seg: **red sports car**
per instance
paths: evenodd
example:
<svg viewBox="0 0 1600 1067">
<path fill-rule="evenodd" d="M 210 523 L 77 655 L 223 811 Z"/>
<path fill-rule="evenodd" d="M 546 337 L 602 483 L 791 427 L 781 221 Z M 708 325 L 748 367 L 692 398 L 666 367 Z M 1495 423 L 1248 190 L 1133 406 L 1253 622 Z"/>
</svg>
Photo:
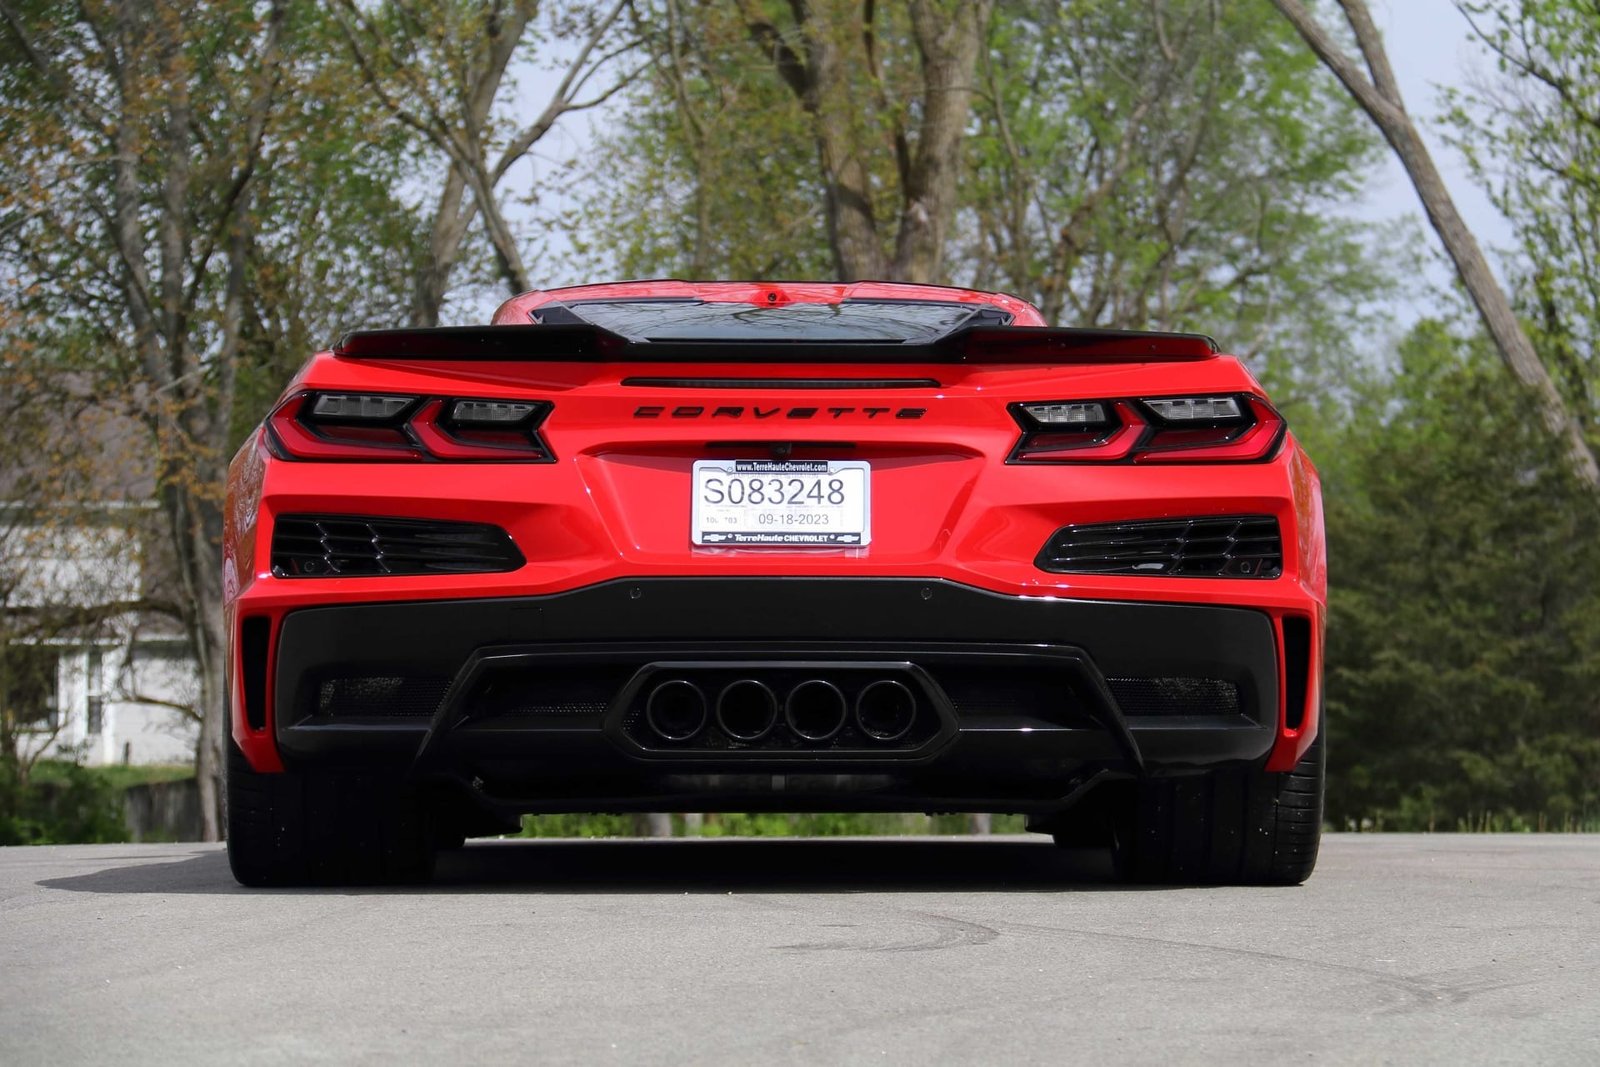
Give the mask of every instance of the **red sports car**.
<svg viewBox="0 0 1600 1067">
<path fill-rule="evenodd" d="M 1248 370 L 1201 335 L 1048 328 L 1032 305 L 1001 294 L 919 285 L 651 281 L 526 293 L 503 304 L 488 327 L 357 332 L 309 361 L 232 463 L 225 554 L 233 749 L 228 778 L 228 847 L 234 875 L 246 885 L 414 880 L 429 875 L 436 849 L 467 836 L 515 830 L 523 813 L 731 810 L 1013 812 L 1066 845 L 1108 844 L 1122 876 L 1137 882 L 1299 883 L 1313 870 L 1325 777 L 1319 718 L 1326 561 L 1317 473 Z"/>
</svg>

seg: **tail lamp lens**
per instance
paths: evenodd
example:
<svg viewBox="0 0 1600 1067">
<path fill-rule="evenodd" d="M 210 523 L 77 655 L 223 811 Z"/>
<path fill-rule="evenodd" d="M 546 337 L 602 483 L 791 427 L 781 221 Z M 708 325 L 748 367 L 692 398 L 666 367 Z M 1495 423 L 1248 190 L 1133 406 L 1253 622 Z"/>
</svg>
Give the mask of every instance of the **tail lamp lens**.
<svg viewBox="0 0 1600 1067">
<path fill-rule="evenodd" d="M 1051 403 L 1023 405 L 1024 412 L 1038 423 L 1050 426 L 1099 426 L 1107 423 L 1106 406 L 1097 402 L 1085 403 Z"/>
<path fill-rule="evenodd" d="M 1024 431 L 1010 461 L 1072 463 L 1103 462 L 1171 463 L 1182 462 L 1248 462 L 1266 459 L 1276 448 L 1285 430 L 1283 420 L 1264 400 L 1245 394 L 1232 395 L 1114 399 L 1094 401 L 1054 401 L 1013 405 L 1012 412 Z"/>
<path fill-rule="evenodd" d="M 415 401 L 412 397 L 383 395 L 326 393 L 317 395 L 312 406 L 312 415 L 320 419 L 346 419 L 364 422 L 384 422 L 397 416 Z"/>
<path fill-rule="evenodd" d="M 549 462 L 554 458 L 537 430 L 552 407 L 548 402 L 487 399 L 460 399 L 379 394 L 308 392 L 289 397 L 267 419 L 269 441 L 281 457 L 300 460 L 423 461 L 429 460 Z"/>
<path fill-rule="evenodd" d="M 1141 463 L 1222 462 L 1250 462 L 1265 459 L 1274 452 L 1283 435 L 1284 422 L 1274 409 L 1258 398 L 1246 395 L 1217 398 L 1181 398 L 1164 412 L 1158 405 L 1162 400 L 1143 402 L 1157 417 L 1135 460 Z M 1225 406 L 1218 406 L 1218 400 L 1227 401 Z"/>
<path fill-rule="evenodd" d="M 1164 398 L 1150 399 L 1143 401 L 1162 421 L 1170 423 L 1187 423 L 1209 421 L 1238 421 L 1242 415 L 1237 396 L 1216 397 Z"/>
<path fill-rule="evenodd" d="M 537 406 L 530 402 L 491 401 L 479 400 L 456 400 L 450 406 L 450 420 L 459 425 L 470 425 L 499 426 L 524 423 L 534 412 Z"/>
</svg>

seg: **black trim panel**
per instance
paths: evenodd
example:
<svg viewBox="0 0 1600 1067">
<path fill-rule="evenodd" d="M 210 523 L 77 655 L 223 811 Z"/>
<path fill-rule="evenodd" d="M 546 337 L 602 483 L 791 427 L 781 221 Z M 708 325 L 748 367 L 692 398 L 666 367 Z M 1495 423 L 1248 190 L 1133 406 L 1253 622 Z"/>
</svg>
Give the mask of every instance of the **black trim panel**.
<svg viewBox="0 0 1600 1067">
<path fill-rule="evenodd" d="M 1217 343 L 1206 335 L 1057 327 L 971 326 L 926 343 L 749 341 L 635 342 L 591 324 L 477 326 L 361 331 L 346 334 L 333 351 L 341 358 L 367 360 L 570 362 L 835 363 L 969 363 L 1082 364 L 1202 361 L 1216 355 Z"/>
<path fill-rule="evenodd" d="M 800 391 L 808 390 L 891 389 L 912 389 L 941 388 L 939 380 L 928 378 L 886 379 L 878 378 L 671 378 L 627 377 L 620 383 L 626 387 L 687 389 L 693 390 L 731 389 L 752 390 L 766 389 Z"/>
<path fill-rule="evenodd" d="M 659 578 L 615 581 L 550 596 L 339 605 L 299 609 L 284 616 L 278 643 L 274 713 L 279 751 L 291 766 L 381 764 L 455 782 L 498 811 L 631 810 L 646 797 L 696 791 L 670 810 L 717 810 L 720 803 L 779 810 L 1020 810 L 1055 803 L 1075 775 L 1167 773 L 1263 759 L 1277 733 L 1277 637 L 1268 614 L 1246 608 L 1006 596 L 938 579 L 767 578 Z M 979 697 L 1030 684 L 1025 674 L 1046 657 L 1076 657 L 1082 714 L 1035 715 L 1038 702 L 969 713 L 954 690 L 955 722 L 947 740 L 872 759 L 819 752 L 750 752 L 742 770 L 728 754 L 643 752 L 615 736 L 623 682 L 647 664 L 720 660 L 906 663 L 947 688 L 974 658 L 1013 657 L 1021 674 L 1003 672 L 978 688 Z M 320 718 L 310 697 L 326 679 L 349 675 L 427 676 L 456 680 L 431 719 L 345 720 Z M 1238 686 L 1243 713 L 1229 717 L 1140 716 L 1123 719 L 1105 677 L 1219 678 Z M 536 723 L 523 716 L 477 717 L 470 686 L 488 663 L 515 668 L 520 660 L 537 676 L 541 662 L 567 674 L 560 706 Z M 610 662 L 616 681 L 595 693 L 591 665 Z M 1014 793 L 1019 807 L 982 807 Z M 767 786 L 792 792 L 761 799 Z"/>
</svg>

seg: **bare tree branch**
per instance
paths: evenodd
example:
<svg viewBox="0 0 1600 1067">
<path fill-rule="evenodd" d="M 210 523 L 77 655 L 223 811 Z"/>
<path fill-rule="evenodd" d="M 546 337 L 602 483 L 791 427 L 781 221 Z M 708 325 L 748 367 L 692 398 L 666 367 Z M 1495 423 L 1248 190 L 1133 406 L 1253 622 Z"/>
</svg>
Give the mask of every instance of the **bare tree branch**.
<svg viewBox="0 0 1600 1067">
<path fill-rule="evenodd" d="M 180 713 L 188 719 L 195 722 L 201 721 L 202 715 L 192 704 L 175 701 L 136 692 L 123 693 L 123 699 L 129 702 L 167 708 Z"/>
<path fill-rule="evenodd" d="M 1571 468 L 1588 484 L 1600 490 L 1600 465 L 1536 351 L 1456 206 L 1422 138 L 1404 109 L 1381 38 L 1363 0 L 1339 0 L 1373 79 L 1364 76 L 1353 59 L 1336 44 L 1300 0 L 1272 0 L 1277 8 L 1370 116 L 1403 164 L 1432 224 L 1510 372 L 1535 393 L 1543 420 L 1551 434 L 1564 439 Z"/>
</svg>

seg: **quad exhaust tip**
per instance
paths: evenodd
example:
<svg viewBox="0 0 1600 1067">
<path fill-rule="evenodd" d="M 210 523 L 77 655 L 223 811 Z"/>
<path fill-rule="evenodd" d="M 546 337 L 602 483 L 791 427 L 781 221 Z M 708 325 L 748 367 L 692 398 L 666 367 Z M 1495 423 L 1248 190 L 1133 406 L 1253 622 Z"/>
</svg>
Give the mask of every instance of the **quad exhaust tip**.
<svg viewBox="0 0 1600 1067">
<path fill-rule="evenodd" d="M 823 678 L 806 679 L 793 686 L 781 701 L 767 684 L 754 678 L 741 678 L 724 685 L 712 701 L 700 686 L 684 678 L 673 678 L 655 685 L 645 698 L 644 717 L 647 727 L 660 740 L 675 743 L 687 742 L 702 734 L 712 720 L 729 739 L 750 745 L 769 737 L 781 718 L 796 737 L 815 744 L 833 740 L 849 723 L 870 740 L 888 744 L 904 739 L 914 728 L 919 712 L 917 696 L 905 683 L 885 677 L 861 687 L 852 704 L 837 685 Z"/>
<path fill-rule="evenodd" d="M 840 689 L 830 682 L 820 679 L 812 679 L 800 683 L 791 689 L 784 702 L 784 713 L 787 724 L 794 733 L 807 741 L 822 742 L 832 739 L 844 727 L 848 714 L 847 703 Z"/>
<path fill-rule="evenodd" d="M 891 742 L 900 740 L 910 732 L 916 720 L 917 702 L 914 693 L 900 681 L 883 679 L 871 683 L 862 689 L 856 698 L 854 710 L 856 724 L 862 733 L 880 742 Z"/>
<path fill-rule="evenodd" d="M 694 684 L 684 679 L 674 679 L 659 684 L 649 693 L 645 708 L 646 723 L 657 736 L 667 741 L 678 742 L 689 740 L 701 732 L 707 723 L 707 702 L 704 692 Z"/>
<path fill-rule="evenodd" d="M 717 724 L 729 737 L 742 742 L 756 742 L 767 736 L 776 724 L 779 711 L 778 699 L 768 686 L 755 679 L 740 679 L 724 687 L 717 698 L 715 712 Z"/>
</svg>

